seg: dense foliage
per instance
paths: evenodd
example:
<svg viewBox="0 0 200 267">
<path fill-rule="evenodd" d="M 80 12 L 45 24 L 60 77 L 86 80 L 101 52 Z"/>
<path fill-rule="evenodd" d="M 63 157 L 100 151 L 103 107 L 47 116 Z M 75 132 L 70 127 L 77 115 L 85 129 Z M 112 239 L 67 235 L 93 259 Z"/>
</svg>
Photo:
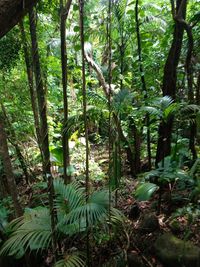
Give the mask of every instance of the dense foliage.
<svg viewBox="0 0 200 267">
<path fill-rule="evenodd" d="M 22 266 L 49 266 L 62 267 L 85 266 L 131 266 L 128 255 L 133 250 L 142 255 L 135 245 L 131 246 L 130 241 L 133 235 L 130 229 L 138 226 L 129 221 L 137 219 L 139 203 L 153 202 L 152 206 L 157 215 L 166 214 L 175 218 L 179 216 L 187 217 L 188 228 L 199 218 L 200 174 L 200 42 L 199 38 L 200 26 L 199 0 L 186 1 L 182 0 L 172 1 L 126 0 L 50 1 L 39 1 L 36 7 L 31 8 L 27 16 L 0 40 L 0 212 L 0 265 L 7 266 L 13 262 Z M 126 198 L 131 199 L 129 219 L 122 214 L 128 215 L 125 206 Z M 98 254 L 104 253 L 103 248 L 111 253 L 102 259 Z M 144 256 L 143 260 L 147 266 L 152 266 L 149 259 Z"/>
</svg>

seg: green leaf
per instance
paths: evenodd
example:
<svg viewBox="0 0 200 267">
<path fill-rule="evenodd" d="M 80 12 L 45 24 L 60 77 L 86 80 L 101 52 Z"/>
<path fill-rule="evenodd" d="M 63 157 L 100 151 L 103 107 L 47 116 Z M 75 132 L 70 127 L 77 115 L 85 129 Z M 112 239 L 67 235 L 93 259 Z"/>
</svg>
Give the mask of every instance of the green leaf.
<svg viewBox="0 0 200 267">
<path fill-rule="evenodd" d="M 152 183 L 145 183 L 141 185 L 136 189 L 135 196 L 139 201 L 145 201 L 149 200 L 155 191 L 158 190 L 159 187 L 156 184 Z"/>
<path fill-rule="evenodd" d="M 74 48 L 76 52 L 81 50 L 81 46 L 78 44 L 79 45 L 75 45 Z"/>
<path fill-rule="evenodd" d="M 74 26 L 74 32 L 79 32 L 80 31 L 80 27 L 78 26 Z"/>
<path fill-rule="evenodd" d="M 79 10 L 79 6 L 75 4 L 73 6 L 73 10 L 75 11 Z"/>
<path fill-rule="evenodd" d="M 71 176 L 75 171 L 75 169 L 73 165 L 71 165 L 67 167 L 67 175 Z"/>
</svg>

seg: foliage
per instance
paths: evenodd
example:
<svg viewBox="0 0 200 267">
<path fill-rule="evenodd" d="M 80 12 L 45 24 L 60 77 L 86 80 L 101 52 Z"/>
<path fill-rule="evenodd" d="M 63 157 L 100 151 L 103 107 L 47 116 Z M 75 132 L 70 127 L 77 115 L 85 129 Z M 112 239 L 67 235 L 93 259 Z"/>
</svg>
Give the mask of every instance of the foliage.
<svg viewBox="0 0 200 267">
<path fill-rule="evenodd" d="M 97 191 L 91 194 L 86 204 L 85 199 L 84 189 L 82 188 L 76 183 L 65 185 L 63 181 L 64 180 L 56 179 L 54 183 L 56 196 L 55 206 L 58 218 L 57 227 L 57 238 L 59 239 L 62 232 L 65 236 L 70 236 L 85 231 L 99 223 L 102 224 L 106 223 L 108 219 L 109 201 L 109 196 L 107 191 Z M 4 244 L 1 250 L 1 254 L 5 254 L 14 255 L 18 257 L 23 256 L 24 253 L 29 250 L 34 250 L 47 249 L 51 244 L 52 240 L 51 223 L 50 219 L 49 208 L 40 206 L 32 209 L 26 209 L 25 214 L 20 218 L 13 220 L 8 226 L 7 230 L 9 234 L 9 239 Z M 111 212 L 113 220 L 120 220 L 121 216 L 119 212 L 113 208 L 111 208 Z M 74 256 L 70 256 L 70 261 L 74 262 L 78 261 L 83 262 Z M 60 261 L 59 264 L 65 264 L 64 261 Z M 87 218 L 87 224 L 85 223 Z"/>
<path fill-rule="evenodd" d="M 152 183 L 144 183 L 137 187 L 137 188 L 134 194 L 137 200 L 142 201 L 146 201 L 150 199 L 154 192 L 155 193 L 158 189 L 159 188 L 156 184 Z"/>
<path fill-rule="evenodd" d="M 81 267 L 85 266 L 85 263 L 81 257 L 80 258 L 80 253 L 70 253 L 65 255 L 64 254 L 64 259 L 62 259 L 56 262 L 54 266 L 55 267 Z"/>
<path fill-rule="evenodd" d="M 138 186 L 134 194 L 137 199 L 141 201 L 148 200 L 149 200 L 154 193 L 160 188 L 167 184 L 172 184 L 178 181 L 185 183 L 189 181 L 193 182 L 192 181 L 190 174 L 183 170 L 179 168 L 177 163 L 178 162 L 174 161 L 173 157 L 167 156 L 169 157 L 164 158 L 164 160 L 158 164 L 158 168 L 149 172 L 145 174 L 145 180 L 151 182 L 145 182 Z"/>
<path fill-rule="evenodd" d="M 18 32 L 15 28 L 0 40 L 0 67 L 1 71 L 9 71 L 14 67 L 17 65 L 17 61 L 19 60 L 19 56 L 21 44 L 20 43 Z"/>
</svg>

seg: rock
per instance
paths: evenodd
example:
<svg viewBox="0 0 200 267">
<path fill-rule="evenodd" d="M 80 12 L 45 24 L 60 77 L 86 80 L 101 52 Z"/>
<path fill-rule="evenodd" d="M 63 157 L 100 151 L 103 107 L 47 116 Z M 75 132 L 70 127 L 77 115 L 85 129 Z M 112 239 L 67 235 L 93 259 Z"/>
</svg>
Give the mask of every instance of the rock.
<svg viewBox="0 0 200 267">
<path fill-rule="evenodd" d="M 141 219 L 141 222 L 139 228 L 140 231 L 146 233 L 150 233 L 155 231 L 159 229 L 160 228 L 159 226 L 159 222 L 157 216 L 153 213 L 149 213 L 151 214 L 144 214 Z"/>
<path fill-rule="evenodd" d="M 165 233 L 157 239 L 154 246 L 157 257 L 163 262 L 164 266 L 169 267 L 200 267 L 200 248 L 199 248 L 188 241 L 184 241 L 175 237 L 174 235 L 167 233 Z"/>
<path fill-rule="evenodd" d="M 137 267 L 135 266 L 139 267 L 143 267 L 145 266 L 142 261 L 137 252 L 136 251 L 132 251 L 128 253 L 128 267 Z"/>
</svg>

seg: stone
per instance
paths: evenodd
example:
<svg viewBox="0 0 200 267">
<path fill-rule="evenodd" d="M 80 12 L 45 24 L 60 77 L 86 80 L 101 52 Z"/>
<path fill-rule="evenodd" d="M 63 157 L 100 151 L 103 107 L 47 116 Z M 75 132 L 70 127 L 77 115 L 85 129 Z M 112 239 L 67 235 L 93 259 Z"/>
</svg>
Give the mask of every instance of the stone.
<svg viewBox="0 0 200 267">
<path fill-rule="evenodd" d="M 156 241 L 154 246 L 156 255 L 164 265 L 164 266 L 169 267 L 200 267 L 200 248 L 194 245 L 189 241 L 184 241 L 178 238 L 171 234 L 167 233 L 161 235 Z"/>
<path fill-rule="evenodd" d="M 144 214 L 141 218 L 141 222 L 139 228 L 140 231 L 144 233 L 151 233 L 159 229 L 160 228 L 159 223 L 157 216 L 153 213 L 148 213 L 150 214 Z"/>
</svg>

